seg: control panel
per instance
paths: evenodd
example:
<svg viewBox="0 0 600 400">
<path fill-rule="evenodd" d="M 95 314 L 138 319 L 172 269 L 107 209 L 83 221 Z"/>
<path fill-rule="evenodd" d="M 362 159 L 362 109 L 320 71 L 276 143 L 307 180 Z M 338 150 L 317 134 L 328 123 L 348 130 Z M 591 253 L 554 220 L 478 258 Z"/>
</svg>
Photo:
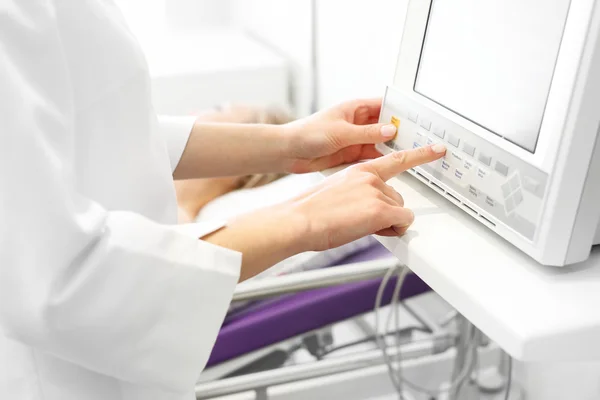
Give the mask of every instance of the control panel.
<svg viewBox="0 0 600 400">
<path fill-rule="evenodd" d="M 435 162 L 417 167 L 411 173 L 472 215 L 477 217 L 489 226 L 494 227 L 499 224 L 505 225 L 531 241 L 534 237 L 541 212 L 547 179 L 547 174 L 463 127 L 443 117 L 392 88 L 388 87 L 379 121 L 393 123 L 399 129 L 396 137 L 384 144 L 390 150 L 401 150 L 415 148 L 441 142 L 445 144 L 447 151 L 446 156 Z"/>
</svg>

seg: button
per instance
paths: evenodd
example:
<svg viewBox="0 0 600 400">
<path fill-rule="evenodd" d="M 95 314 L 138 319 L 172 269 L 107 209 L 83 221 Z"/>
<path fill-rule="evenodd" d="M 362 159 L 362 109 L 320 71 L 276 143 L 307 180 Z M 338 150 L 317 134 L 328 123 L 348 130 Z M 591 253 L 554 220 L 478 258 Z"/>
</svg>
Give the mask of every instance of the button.
<svg viewBox="0 0 600 400">
<path fill-rule="evenodd" d="M 470 156 L 473 156 L 475 152 L 475 147 L 465 142 L 464 144 L 463 142 L 463 151 Z"/>
<path fill-rule="evenodd" d="M 456 147 L 458 147 L 458 146 L 460 142 L 460 138 L 451 134 L 449 134 L 448 141 L 450 144 Z"/>
<path fill-rule="evenodd" d="M 511 213 L 515 208 L 516 207 L 514 201 L 512 197 L 507 199 L 506 204 L 505 203 L 507 213 Z"/>
<path fill-rule="evenodd" d="M 408 111 L 408 119 L 411 121 L 416 123 L 418 119 L 418 113 L 412 111 Z"/>
<path fill-rule="evenodd" d="M 477 168 L 477 176 L 482 179 L 485 179 L 487 177 L 488 173 L 485 169 L 481 168 Z"/>
<path fill-rule="evenodd" d="M 465 170 L 472 170 L 474 166 L 474 165 L 470 160 L 466 159 L 465 158 L 463 166 Z"/>
<path fill-rule="evenodd" d="M 501 187 L 502 189 L 503 195 L 506 199 L 509 196 L 512 191 L 511 187 L 510 186 L 509 182 L 505 182 Z"/>
<path fill-rule="evenodd" d="M 495 206 L 495 200 L 488 196 L 486 196 L 485 203 L 490 206 L 493 207 Z"/>
<path fill-rule="evenodd" d="M 487 166 L 490 166 L 491 164 L 491 157 L 486 155 L 482 153 L 480 153 L 479 156 L 479 161 Z"/>
<path fill-rule="evenodd" d="M 504 176 L 507 176 L 508 174 L 508 166 L 507 166 L 502 163 L 497 161 L 495 165 L 495 170 L 499 173 Z"/>
<path fill-rule="evenodd" d="M 450 164 L 448 162 L 444 161 L 442 161 L 442 169 L 447 170 L 449 170 L 450 166 Z"/>
<path fill-rule="evenodd" d="M 392 116 L 391 119 L 391 124 L 392 124 L 397 128 L 401 127 L 400 126 L 400 119 L 395 116 Z"/>
<path fill-rule="evenodd" d="M 512 191 L 514 191 L 520 188 L 520 185 L 519 178 L 518 174 L 514 174 L 512 178 L 510 180 L 510 186 Z"/>
<path fill-rule="evenodd" d="M 426 120 L 422 118 L 421 118 L 420 122 L 420 126 L 428 131 L 431 129 L 431 121 Z"/>
<path fill-rule="evenodd" d="M 519 189 L 517 192 L 516 191 L 512 197 L 513 201 L 514 199 L 515 206 L 517 206 L 522 203 L 523 199 L 523 195 L 521 191 Z"/>
<path fill-rule="evenodd" d="M 441 128 L 443 127 L 436 126 L 433 131 L 435 135 L 443 139 L 445 136 L 445 129 Z"/>
<path fill-rule="evenodd" d="M 463 160 L 463 158 L 458 152 L 454 151 L 452 151 L 451 154 L 452 159 L 451 157 L 453 163 L 456 163 L 461 164 Z"/>
<path fill-rule="evenodd" d="M 539 182 L 536 181 L 529 177 L 525 176 L 524 176 L 522 181 L 524 189 L 525 189 L 532 193 L 536 194 L 538 191 L 540 186 Z"/>
<path fill-rule="evenodd" d="M 416 141 L 414 142 L 413 143 L 412 149 L 413 147 L 413 149 L 417 148 L 422 147 L 422 145 Z"/>
<path fill-rule="evenodd" d="M 457 179 L 461 180 L 463 176 L 463 171 L 462 173 L 459 169 L 455 169 L 454 175 Z"/>
<path fill-rule="evenodd" d="M 415 141 L 422 145 L 425 141 L 425 136 L 422 134 L 418 132 L 416 132 L 415 137 Z"/>
<path fill-rule="evenodd" d="M 427 137 L 426 141 L 426 145 L 429 146 L 430 146 L 437 143 L 437 141 L 430 137 Z"/>
<path fill-rule="evenodd" d="M 468 189 L 470 194 L 475 197 L 478 197 L 479 193 L 478 189 L 475 187 L 471 185 L 469 185 Z"/>
</svg>

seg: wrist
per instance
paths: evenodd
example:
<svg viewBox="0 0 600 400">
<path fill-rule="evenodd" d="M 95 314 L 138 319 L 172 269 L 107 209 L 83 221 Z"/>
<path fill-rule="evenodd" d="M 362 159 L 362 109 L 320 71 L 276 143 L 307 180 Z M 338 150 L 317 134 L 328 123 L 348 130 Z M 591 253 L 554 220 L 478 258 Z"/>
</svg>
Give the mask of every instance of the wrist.
<svg viewBox="0 0 600 400">
<path fill-rule="evenodd" d="M 284 259 L 300 253 L 312 250 L 310 235 L 310 222 L 307 217 L 295 204 L 289 203 L 285 203 L 270 209 L 265 210 L 269 215 L 268 219 L 272 225 L 270 231 L 274 233 L 273 241 L 278 244 L 275 246 L 283 251 L 282 258 Z"/>
<path fill-rule="evenodd" d="M 303 142 L 301 124 L 298 120 L 280 126 L 279 139 L 281 150 L 280 163 L 282 171 L 289 173 L 293 173 L 293 167 L 294 163 L 297 158 L 297 152 L 299 147 L 301 147 Z"/>
</svg>

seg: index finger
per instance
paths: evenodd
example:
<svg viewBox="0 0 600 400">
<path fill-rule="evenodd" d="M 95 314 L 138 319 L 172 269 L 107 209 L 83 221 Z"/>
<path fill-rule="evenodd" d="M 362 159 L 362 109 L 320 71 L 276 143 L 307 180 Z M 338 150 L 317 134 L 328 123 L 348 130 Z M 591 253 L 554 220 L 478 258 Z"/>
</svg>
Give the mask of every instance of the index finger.
<svg viewBox="0 0 600 400">
<path fill-rule="evenodd" d="M 444 156 L 446 148 L 443 144 L 439 143 L 430 146 L 422 147 L 409 150 L 397 151 L 376 159 L 369 162 L 381 179 L 386 181 L 399 174 L 411 168 L 434 161 Z"/>
</svg>

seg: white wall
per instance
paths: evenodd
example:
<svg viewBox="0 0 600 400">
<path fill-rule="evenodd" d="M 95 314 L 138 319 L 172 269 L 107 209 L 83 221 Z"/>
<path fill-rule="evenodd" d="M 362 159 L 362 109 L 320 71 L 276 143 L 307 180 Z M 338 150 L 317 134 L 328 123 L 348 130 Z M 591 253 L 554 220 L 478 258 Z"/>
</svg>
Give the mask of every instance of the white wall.
<svg viewBox="0 0 600 400">
<path fill-rule="evenodd" d="M 401 37 L 407 4 L 407 0 L 318 0 L 317 25 L 318 39 L 317 54 L 318 76 L 318 105 L 322 108 L 342 101 L 359 97 L 383 96 L 386 85 L 391 82 Z"/>
<path fill-rule="evenodd" d="M 298 115 L 305 115 L 309 113 L 311 108 L 312 94 L 312 0 L 231 0 L 232 20 L 235 25 L 239 26 L 287 60 L 289 65 L 292 102 Z"/>
<path fill-rule="evenodd" d="M 167 0 L 166 7 L 166 19 L 169 29 L 178 31 L 187 30 L 200 30 L 226 26 L 231 23 L 231 14 L 230 10 L 231 4 L 230 0 Z"/>
<path fill-rule="evenodd" d="M 311 7 L 313 0 L 232 0 L 232 21 L 274 49 L 288 60 L 291 70 L 293 102 L 298 105 L 299 115 L 310 113 L 313 96 L 313 61 L 312 28 L 316 29 L 317 38 L 315 51 L 317 80 L 316 108 L 322 108 L 348 99 L 383 95 L 385 87 L 391 80 L 401 37 L 407 4 L 407 0 L 314 0 L 316 20 L 314 22 Z"/>
</svg>

